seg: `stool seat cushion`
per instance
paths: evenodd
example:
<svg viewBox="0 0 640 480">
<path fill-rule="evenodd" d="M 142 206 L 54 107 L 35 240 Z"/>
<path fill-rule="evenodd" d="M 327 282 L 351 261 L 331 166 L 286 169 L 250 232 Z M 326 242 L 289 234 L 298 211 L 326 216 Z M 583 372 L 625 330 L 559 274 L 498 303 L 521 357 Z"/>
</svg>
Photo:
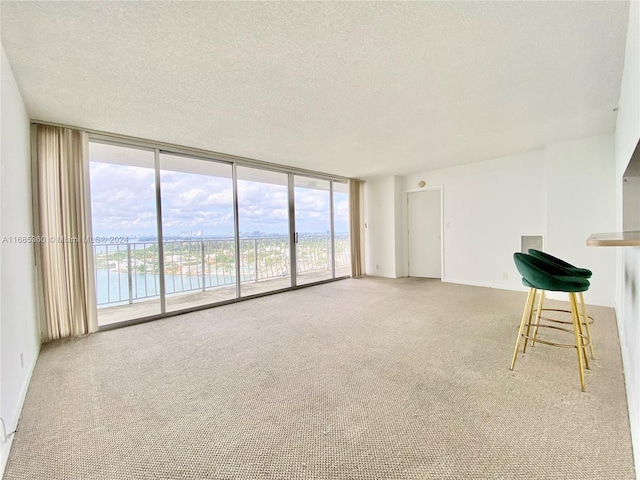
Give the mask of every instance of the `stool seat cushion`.
<svg viewBox="0 0 640 480">
<path fill-rule="evenodd" d="M 526 254 L 518 253 L 514 253 L 514 261 L 518 270 L 522 276 L 524 285 L 533 288 L 549 291 L 574 292 L 582 292 L 587 291 L 590 285 L 589 281 L 583 277 L 572 276 L 568 270 L 562 267 L 550 264 L 535 257 Z"/>
</svg>

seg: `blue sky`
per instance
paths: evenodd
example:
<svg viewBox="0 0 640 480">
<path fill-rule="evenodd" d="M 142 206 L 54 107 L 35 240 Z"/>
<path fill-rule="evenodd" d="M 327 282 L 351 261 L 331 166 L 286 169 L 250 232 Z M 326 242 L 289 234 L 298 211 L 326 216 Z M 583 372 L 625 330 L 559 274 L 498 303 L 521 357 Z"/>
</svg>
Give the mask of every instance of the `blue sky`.
<svg viewBox="0 0 640 480">
<path fill-rule="evenodd" d="M 155 201 L 155 181 L 153 168 L 98 162 L 90 162 L 93 230 L 94 235 L 106 235 L 131 236 L 156 234 Z M 190 232 L 200 232 L 204 235 L 228 235 L 233 233 L 232 182 L 231 178 L 163 170 L 161 176 L 163 231 L 165 236 L 179 235 Z M 245 180 L 238 180 L 240 231 L 246 234 L 256 231 L 285 235 L 288 231 L 288 195 L 286 186 Z M 329 228 L 329 192 L 317 189 L 296 187 L 295 199 L 296 207 L 296 230 L 302 233 L 325 233 Z M 338 192 L 335 196 L 335 233 L 346 233 L 348 229 L 348 194 Z"/>
</svg>

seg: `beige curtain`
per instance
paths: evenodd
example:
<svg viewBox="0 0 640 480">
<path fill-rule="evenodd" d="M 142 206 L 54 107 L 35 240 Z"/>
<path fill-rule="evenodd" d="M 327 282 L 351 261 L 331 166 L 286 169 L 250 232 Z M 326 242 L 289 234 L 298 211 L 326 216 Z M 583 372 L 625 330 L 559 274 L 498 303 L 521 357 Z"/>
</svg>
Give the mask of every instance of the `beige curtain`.
<svg viewBox="0 0 640 480">
<path fill-rule="evenodd" d="M 364 200 L 364 182 L 352 179 L 349 182 L 350 237 L 351 257 L 351 275 L 355 278 L 364 275 L 364 212 L 363 208 Z"/>
<path fill-rule="evenodd" d="M 90 235 L 88 196 L 88 170 L 86 158 L 88 147 L 87 134 L 73 129 L 44 125 L 36 125 L 36 167 L 39 234 L 41 238 L 40 267 L 47 341 L 86 334 L 97 329 L 93 296 L 93 280 L 91 264 L 91 242 L 85 241 Z"/>
</svg>

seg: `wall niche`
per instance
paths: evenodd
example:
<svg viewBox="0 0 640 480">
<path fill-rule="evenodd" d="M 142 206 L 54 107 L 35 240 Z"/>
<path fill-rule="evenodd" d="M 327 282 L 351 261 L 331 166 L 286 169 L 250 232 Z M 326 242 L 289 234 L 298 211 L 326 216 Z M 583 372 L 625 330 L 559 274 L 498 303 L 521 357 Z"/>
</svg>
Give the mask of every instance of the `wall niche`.
<svg viewBox="0 0 640 480">
<path fill-rule="evenodd" d="M 633 153 L 623 177 L 623 231 L 636 231 L 640 230 L 640 141 Z"/>
</svg>

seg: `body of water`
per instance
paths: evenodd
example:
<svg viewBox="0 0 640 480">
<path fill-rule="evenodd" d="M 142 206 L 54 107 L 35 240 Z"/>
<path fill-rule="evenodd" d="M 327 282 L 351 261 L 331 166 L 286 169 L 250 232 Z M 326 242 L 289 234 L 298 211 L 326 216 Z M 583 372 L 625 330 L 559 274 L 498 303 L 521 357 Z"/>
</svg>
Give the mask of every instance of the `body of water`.
<svg viewBox="0 0 640 480">
<path fill-rule="evenodd" d="M 95 271 L 95 279 L 98 305 L 125 303 L 129 303 L 129 283 L 127 273 L 98 267 Z M 132 272 L 132 299 L 136 300 L 160 296 L 160 274 Z M 202 290 L 202 275 L 165 275 L 165 288 L 167 294 Z M 220 273 L 219 275 L 206 275 L 205 280 L 205 288 L 212 288 L 217 286 L 234 285 L 236 281 L 236 277 L 229 274 L 224 275 Z M 251 279 L 247 276 L 247 280 Z"/>
</svg>

